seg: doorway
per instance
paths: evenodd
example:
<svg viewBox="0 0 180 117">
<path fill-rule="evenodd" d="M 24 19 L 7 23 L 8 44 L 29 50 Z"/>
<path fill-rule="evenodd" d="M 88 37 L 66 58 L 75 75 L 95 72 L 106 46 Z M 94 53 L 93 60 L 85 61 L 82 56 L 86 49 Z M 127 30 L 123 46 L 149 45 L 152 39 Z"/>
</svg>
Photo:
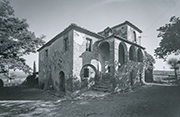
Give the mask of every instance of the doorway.
<svg viewBox="0 0 180 117">
<path fill-rule="evenodd" d="M 65 75 L 63 71 L 60 71 L 59 76 L 59 91 L 64 92 L 65 92 Z"/>
<path fill-rule="evenodd" d="M 130 84 L 132 87 L 134 83 L 133 79 L 134 75 L 134 71 L 132 70 L 130 73 Z"/>
<path fill-rule="evenodd" d="M 110 44 L 107 42 L 102 42 L 99 46 L 99 60 L 101 64 L 102 68 L 102 72 L 105 73 L 109 71 L 110 57 Z"/>
</svg>

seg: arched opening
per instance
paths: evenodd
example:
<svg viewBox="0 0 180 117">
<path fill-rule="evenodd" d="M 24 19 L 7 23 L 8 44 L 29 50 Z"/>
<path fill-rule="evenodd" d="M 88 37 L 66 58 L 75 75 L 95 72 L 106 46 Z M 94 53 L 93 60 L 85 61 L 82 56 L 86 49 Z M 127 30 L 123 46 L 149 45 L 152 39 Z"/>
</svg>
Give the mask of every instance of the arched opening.
<svg viewBox="0 0 180 117">
<path fill-rule="evenodd" d="M 138 62 L 143 62 L 143 54 L 140 48 L 139 48 L 137 52 L 137 56 Z"/>
<path fill-rule="evenodd" d="M 108 42 L 104 42 L 100 44 L 99 49 L 99 59 L 102 67 L 102 71 L 105 73 L 106 69 L 104 68 L 108 68 L 110 60 L 110 46 Z"/>
<path fill-rule="evenodd" d="M 126 52 L 125 49 L 126 51 L 125 47 L 127 46 L 122 43 L 120 43 L 119 46 L 119 62 L 122 66 L 125 62 L 125 54 Z"/>
<path fill-rule="evenodd" d="M 136 61 L 135 51 L 135 47 L 133 46 L 131 46 L 129 52 L 129 60 Z"/>
<path fill-rule="evenodd" d="M 83 66 L 80 73 L 81 79 L 82 80 L 87 78 L 88 77 L 95 78 L 95 77 L 97 73 L 95 72 L 97 72 L 96 68 L 92 65 L 91 64 L 87 64 Z"/>
<path fill-rule="evenodd" d="M 83 66 L 80 73 L 81 79 L 81 88 L 88 88 L 88 89 L 92 87 L 95 83 L 97 76 L 96 78 L 97 73 L 96 69 L 93 65 L 89 64 L 87 64 Z"/>
<path fill-rule="evenodd" d="M 59 76 L 59 91 L 64 92 L 65 92 L 65 75 L 63 71 L 60 71 Z"/>
</svg>

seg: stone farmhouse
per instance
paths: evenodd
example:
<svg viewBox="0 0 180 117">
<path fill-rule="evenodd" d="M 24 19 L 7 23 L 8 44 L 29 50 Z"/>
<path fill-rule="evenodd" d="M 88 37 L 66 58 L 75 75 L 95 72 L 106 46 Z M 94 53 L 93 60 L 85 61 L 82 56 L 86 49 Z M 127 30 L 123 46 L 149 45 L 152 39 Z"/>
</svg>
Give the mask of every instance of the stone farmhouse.
<svg viewBox="0 0 180 117">
<path fill-rule="evenodd" d="M 145 48 L 141 46 L 141 35 L 142 31 L 137 27 L 128 21 L 125 22 L 110 28 L 108 27 L 102 31 L 98 33 L 93 32 L 78 26 L 76 24 L 72 24 L 63 31 L 57 35 L 38 50 L 39 52 L 39 87 L 53 87 L 56 91 L 65 93 L 69 92 L 73 92 L 79 90 L 89 90 L 110 91 L 108 92 L 117 91 L 121 91 L 135 87 L 140 85 L 144 80 L 144 75 L 145 71 L 144 64 L 144 52 Z"/>
</svg>

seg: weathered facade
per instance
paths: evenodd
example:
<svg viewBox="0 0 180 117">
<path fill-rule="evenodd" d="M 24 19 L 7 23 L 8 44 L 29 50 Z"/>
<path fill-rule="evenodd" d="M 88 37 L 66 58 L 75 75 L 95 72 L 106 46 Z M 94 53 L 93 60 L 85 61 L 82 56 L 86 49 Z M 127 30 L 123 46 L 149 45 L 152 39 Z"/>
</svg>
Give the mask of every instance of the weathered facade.
<svg viewBox="0 0 180 117">
<path fill-rule="evenodd" d="M 106 91 L 121 91 L 126 89 L 131 88 L 140 84 L 144 81 L 144 61 L 143 63 L 144 50 L 145 48 L 140 45 L 140 36 L 142 32 L 141 30 L 126 20 L 125 22 L 119 25 L 115 26 L 111 28 L 107 28 L 101 32 L 95 33 L 80 27 L 74 24 L 72 24 L 68 27 L 62 32 L 56 36 L 42 47 L 39 50 L 39 84 L 42 88 L 43 86 L 47 87 L 52 86 L 56 90 L 60 92 L 72 92 L 78 90 L 86 90 L 90 89 Z"/>
</svg>

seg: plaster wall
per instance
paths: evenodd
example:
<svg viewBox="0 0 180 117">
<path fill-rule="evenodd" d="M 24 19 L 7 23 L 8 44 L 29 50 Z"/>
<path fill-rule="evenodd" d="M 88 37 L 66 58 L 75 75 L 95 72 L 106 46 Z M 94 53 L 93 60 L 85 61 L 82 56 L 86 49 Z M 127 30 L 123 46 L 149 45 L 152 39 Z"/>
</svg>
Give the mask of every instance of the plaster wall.
<svg viewBox="0 0 180 117">
<path fill-rule="evenodd" d="M 80 89 L 81 87 L 81 71 L 84 65 L 89 64 L 93 65 L 96 68 L 98 68 L 98 64 L 96 52 L 97 51 L 94 47 L 94 43 L 99 40 L 100 39 L 98 39 L 94 37 L 83 33 L 75 30 L 73 30 L 73 49 L 74 47 L 73 52 L 73 89 L 76 90 Z M 86 51 L 86 39 L 91 39 L 92 42 L 91 51 Z"/>
</svg>

